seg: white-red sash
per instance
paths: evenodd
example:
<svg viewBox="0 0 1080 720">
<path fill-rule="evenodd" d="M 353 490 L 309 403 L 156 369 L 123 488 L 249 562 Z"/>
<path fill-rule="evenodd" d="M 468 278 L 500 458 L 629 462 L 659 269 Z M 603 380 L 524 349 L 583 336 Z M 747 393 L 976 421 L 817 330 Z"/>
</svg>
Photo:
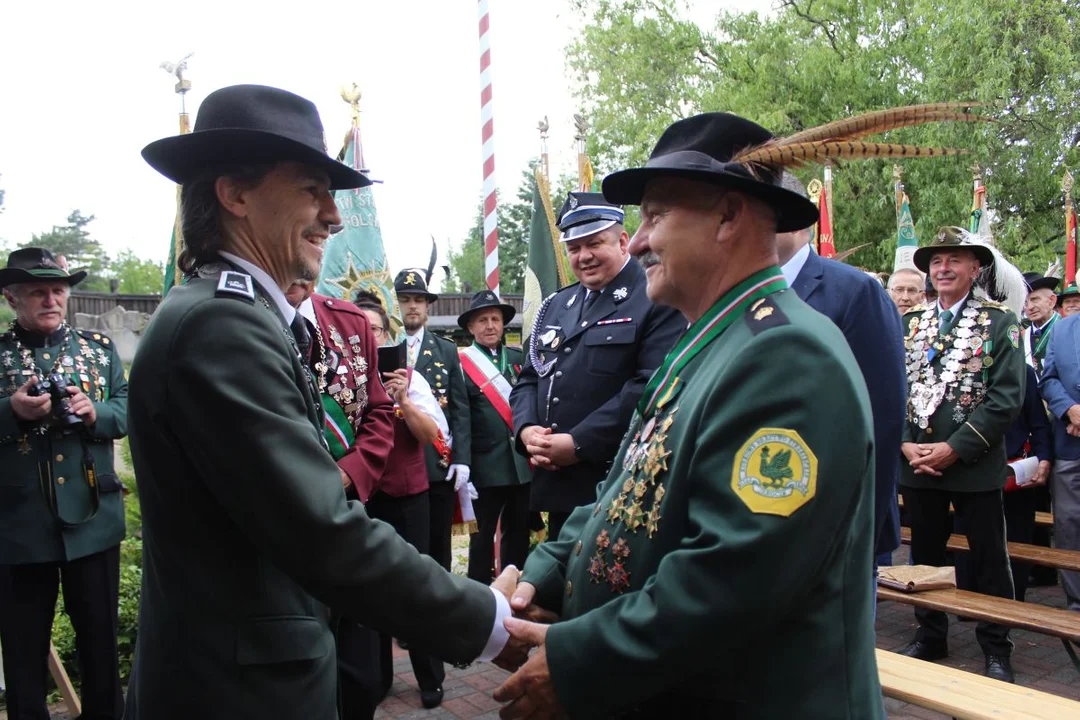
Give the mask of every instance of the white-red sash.
<svg viewBox="0 0 1080 720">
<path fill-rule="evenodd" d="M 487 354 L 475 346 L 458 349 L 463 370 L 468 377 L 474 382 L 500 415 L 508 427 L 513 428 L 512 412 L 509 403 L 509 398 L 512 388 L 509 381 L 505 378 Z"/>
</svg>

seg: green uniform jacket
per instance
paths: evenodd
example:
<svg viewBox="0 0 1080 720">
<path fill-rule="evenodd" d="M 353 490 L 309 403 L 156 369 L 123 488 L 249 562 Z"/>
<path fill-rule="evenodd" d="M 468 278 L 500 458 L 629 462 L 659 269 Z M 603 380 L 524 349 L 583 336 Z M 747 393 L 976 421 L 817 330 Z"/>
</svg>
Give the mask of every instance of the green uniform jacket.
<svg viewBox="0 0 1080 720">
<path fill-rule="evenodd" d="M 466 374 L 465 383 L 470 410 L 471 426 L 471 470 L 470 481 L 479 489 L 502 486 L 520 485 L 530 482 L 531 476 L 527 460 L 515 451 L 515 437 L 513 431 L 477 385 Z M 514 348 L 505 348 L 507 359 L 507 368 L 503 375 L 511 385 L 515 384 L 524 358 L 522 350 Z"/>
<path fill-rule="evenodd" d="M 423 375 L 445 415 L 453 439 L 450 464 L 459 464 L 471 466 L 471 436 L 469 403 L 456 344 L 437 335 L 429 329 L 425 329 L 420 351 L 413 370 Z M 449 466 L 441 464 L 441 459 L 433 444 L 423 448 L 430 483 L 445 481 Z"/>
<path fill-rule="evenodd" d="M 873 533 L 873 438 L 868 394 L 860 371 L 838 328 L 786 290 L 756 302 L 679 373 L 676 391 L 660 409 L 651 428 L 636 413 L 607 480 L 598 486 L 598 502 L 574 511 L 557 542 L 542 544 L 526 562 L 523 580 L 536 585 L 540 604 L 562 614 L 546 635 L 547 658 L 558 698 L 573 717 L 602 717 L 627 708 L 638 708 L 644 717 L 879 718 L 883 710 L 874 652 L 872 555 Z M 652 471 L 658 484 L 637 509 L 631 502 Z M 635 464 L 635 447 L 648 449 L 646 460 Z M 627 465 L 639 469 L 628 480 Z"/>
<path fill-rule="evenodd" d="M 123 365 L 112 341 L 97 333 L 71 330 L 67 344 L 63 345 L 64 331 L 59 331 L 48 338 L 18 330 L 23 346 L 33 354 L 33 368 L 24 368 L 11 331 L 0 336 L 0 437 L 0 565 L 64 562 L 83 557 L 117 546 L 126 535 L 121 485 L 114 471 L 113 441 L 127 434 L 127 385 Z M 31 371 L 41 378 L 51 372 L 59 354 L 64 375 L 94 401 L 97 422 L 84 433 L 64 435 L 55 429 L 43 434 L 36 432 L 37 424 L 19 422 L 12 409 L 10 396 L 29 379 Z M 92 455 L 99 506 L 92 520 L 94 491 L 84 470 L 84 449 Z M 54 514 L 47 494 L 54 494 L 56 509 L 63 523 Z"/>
<path fill-rule="evenodd" d="M 947 442 L 960 458 L 940 476 L 916 475 L 906 458 L 902 459 L 900 485 L 904 487 L 938 489 L 961 492 L 1001 490 L 1006 482 L 1007 464 L 1004 435 L 1020 413 L 1023 402 L 1026 370 L 1023 352 L 1019 344 L 1020 330 L 1016 316 L 1003 305 L 969 295 L 943 338 L 938 336 L 939 309 L 937 304 L 915 307 L 904 316 L 909 396 L 902 442 L 928 443 Z M 919 397 L 935 392 L 945 393 L 930 416 L 920 423 Z"/>
<path fill-rule="evenodd" d="M 346 501 L 338 468 L 322 443 L 315 399 L 290 333 L 277 310 L 256 286 L 254 300 L 241 294 L 251 277 L 232 271 L 217 292 L 219 265 L 171 290 L 147 327 L 131 370 L 131 448 L 142 503 L 144 558 L 140 630 L 127 699 L 127 720 L 188 720 L 192 718 L 273 718 L 277 720 L 335 720 L 337 716 L 337 667 L 328 607 L 357 622 L 425 647 L 449 662 L 468 662 L 481 655 L 495 622 L 495 601 L 488 587 L 449 574 L 400 538 L 391 526 L 368 518 L 362 504 Z"/>
</svg>

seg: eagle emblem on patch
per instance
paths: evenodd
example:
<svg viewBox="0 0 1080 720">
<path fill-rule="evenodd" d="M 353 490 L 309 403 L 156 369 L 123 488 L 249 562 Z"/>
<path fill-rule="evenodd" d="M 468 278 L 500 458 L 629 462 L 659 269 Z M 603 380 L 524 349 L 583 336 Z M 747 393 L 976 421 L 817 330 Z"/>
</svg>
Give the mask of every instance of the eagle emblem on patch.
<svg viewBox="0 0 1080 720">
<path fill-rule="evenodd" d="M 818 461 L 810 447 L 796 431 L 782 428 L 761 428 L 751 436 L 735 455 L 731 486 L 736 495 L 753 513 L 789 516 L 812 499 L 816 492 Z"/>
</svg>

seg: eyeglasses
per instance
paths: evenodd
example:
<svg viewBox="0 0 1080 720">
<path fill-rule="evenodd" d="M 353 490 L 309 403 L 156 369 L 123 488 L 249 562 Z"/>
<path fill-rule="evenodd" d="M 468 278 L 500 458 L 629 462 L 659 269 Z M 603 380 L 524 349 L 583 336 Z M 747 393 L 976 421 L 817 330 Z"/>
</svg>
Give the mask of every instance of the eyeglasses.
<svg viewBox="0 0 1080 720">
<path fill-rule="evenodd" d="M 919 288 L 913 288 L 895 287 L 889 289 L 889 292 L 895 295 L 907 295 L 914 296 L 924 292 L 924 290 Z"/>
<path fill-rule="evenodd" d="M 378 326 L 372 325 L 372 329 L 374 333 L 381 333 L 385 332 L 385 328 L 381 327 L 383 326 Z"/>
</svg>

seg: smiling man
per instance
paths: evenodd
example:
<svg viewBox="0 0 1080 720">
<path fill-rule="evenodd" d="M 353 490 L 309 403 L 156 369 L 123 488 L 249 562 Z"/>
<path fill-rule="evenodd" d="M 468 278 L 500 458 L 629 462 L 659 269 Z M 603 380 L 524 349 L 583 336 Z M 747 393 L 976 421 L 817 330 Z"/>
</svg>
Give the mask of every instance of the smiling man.
<svg viewBox="0 0 1080 720">
<path fill-rule="evenodd" d="M 312 102 L 276 88 L 242 84 L 216 91 L 204 99 L 193 133 L 156 141 L 142 151 L 146 161 L 182 187 L 181 212 L 185 245 L 178 260 L 189 281 L 171 291 L 147 327 L 132 367 L 131 448 L 144 516 L 144 567 L 138 642 L 129 686 L 126 718 L 130 720 L 259 717 L 287 720 L 337 720 L 336 662 L 328 609 L 427 648 L 454 663 L 490 658 L 506 645 L 501 619 L 509 610 L 505 595 L 516 574 L 511 569 L 493 588 L 450 575 L 403 540 L 391 526 L 369 518 L 359 503 L 346 500 L 342 474 L 326 446 L 319 382 L 307 365 L 312 332 L 284 295 L 293 282 L 315 280 L 330 227 L 342 222 L 331 191 L 371 184 L 363 174 L 326 156 L 322 124 Z"/>
<path fill-rule="evenodd" d="M 559 226 L 573 272 L 579 281 L 546 298 L 537 314 L 528 345 L 526 362 L 511 398 L 517 449 L 534 463 L 530 509 L 549 513 L 548 539 L 555 540 L 571 511 L 595 499 L 595 485 L 604 477 L 647 381 L 686 326 L 685 321 L 672 309 L 654 305 L 647 296 L 644 269 L 627 253 L 629 238 L 623 227 L 624 211 L 597 193 L 571 192 L 560 212 Z"/>
<path fill-rule="evenodd" d="M 974 592 L 1012 599 L 1013 587 L 1007 552 L 1002 493 L 1007 471 L 1004 436 L 1019 414 L 1023 403 L 1025 372 L 1018 319 L 1008 308 L 975 292 L 981 269 L 995 262 L 991 249 L 974 241 L 960 228 L 944 227 L 930 245 L 917 249 L 914 255 L 915 265 L 929 276 L 939 297 L 931 307 L 919 306 L 904 316 L 909 387 L 906 422 L 903 429 L 900 485 L 912 532 L 911 557 L 914 564 L 940 566 L 947 565 L 946 544 L 950 531 L 949 507 L 951 503 L 970 544 L 969 564 Z M 948 618 L 944 612 L 915 609 L 919 625 L 914 640 L 902 653 L 925 661 L 947 657 Z M 1012 646 L 1007 626 L 980 622 L 975 633 L 985 655 L 985 673 L 996 680 L 1014 681 L 1010 660 Z"/>
</svg>

